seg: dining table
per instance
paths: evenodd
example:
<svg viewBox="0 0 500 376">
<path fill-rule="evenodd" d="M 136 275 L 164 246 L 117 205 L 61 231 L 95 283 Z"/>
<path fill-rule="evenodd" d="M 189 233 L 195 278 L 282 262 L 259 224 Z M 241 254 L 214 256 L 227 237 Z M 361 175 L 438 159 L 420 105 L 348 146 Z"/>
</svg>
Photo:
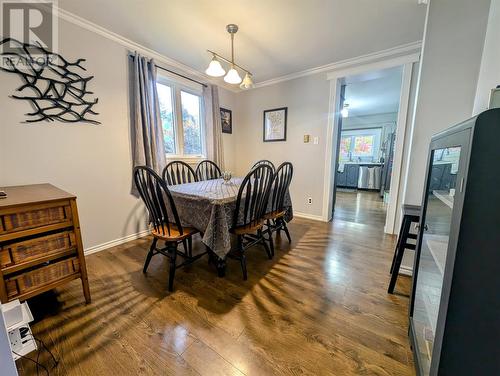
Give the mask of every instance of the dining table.
<svg viewBox="0 0 500 376">
<path fill-rule="evenodd" d="M 174 200 L 177 212 L 182 225 L 196 228 L 202 235 L 202 241 L 217 257 L 217 266 L 220 275 L 224 273 L 226 259 L 231 250 L 231 234 L 230 230 L 233 224 L 233 220 L 239 188 L 243 181 L 241 177 L 234 177 L 227 181 L 220 179 L 214 179 L 168 186 Z M 289 222 L 293 217 L 292 203 L 289 191 L 286 191 L 284 203 L 286 210 L 285 221 Z M 267 206 L 270 208 L 272 195 Z"/>
</svg>

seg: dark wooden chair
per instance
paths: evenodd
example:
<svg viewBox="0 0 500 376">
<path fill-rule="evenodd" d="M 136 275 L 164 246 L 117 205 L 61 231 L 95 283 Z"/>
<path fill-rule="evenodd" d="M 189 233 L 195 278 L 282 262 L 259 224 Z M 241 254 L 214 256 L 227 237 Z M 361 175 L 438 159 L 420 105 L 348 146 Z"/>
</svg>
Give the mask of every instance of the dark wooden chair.
<svg viewBox="0 0 500 376">
<path fill-rule="evenodd" d="M 220 169 L 215 162 L 209 160 L 205 160 L 200 162 L 197 166 L 195 171 L 196 179 L 199 181 L 216 179 L 220 178 L 222 174 Z"/>
<path fill-rule="evenodd" d="M 273 178 L 273 172 L 271 167 L 267 165 L 260 165 L 250 171 L 243 180 L 238 192 L 235 211 L 233 217 L 231 232 L 237 236 L 237 247 L 236 252 L 232 252 L 231 256 L 240 260 L 244 280 L 247 280 L 247 272 L 245 251 L 249 248 L 259 243 L 263 244 L 267 254 L 271 260 L 272 254 L 263 235 L 264 216 L 266 209 Z"/>
<path fill-rule="evenodd" d="M 274 247 L 272 237 L 272 233 L 277 231 L 278 235 L 282 229 L 285 233 L 289 242 L 291 242 L 291 238 L 285 219 L 286 209 L 284 203 L 286 194 L 288 191 L 293 175 L 293 165 L 289 162 L 283 162 L 278 168 L 274 174 L 272 187 L 270 193 L 267 209 L 264 217 L 266 221 L 266 227 L 265 232 L 268 236 L 268 240 L 270 244 L 271 253 L 274 255 Z"/>
<path fill-rule="evenodd" d="M 163 170 L 162 176 L 165 181 L 168 185 L 174 185 L 187 183 L 196 182 L 196 176 L 194 170 L 186 163 L 182 161 L 173 161 L 168 163 Z"/>
<path fill-rule="evenodd" d="M 273 174 L 275 170 L 275 167 L 273 163 L 271 161 L 267 160 L 259 160 L 252 166 L 252 170 L 253 169 L 261 165 L 266 165 L 272 168 Z"/>
<path fill-rule="evenodd" d="M 149 167 L 143 166 L 139 166 L 134 169 L 134 178 L 136 186 L 143 201 L 149 213 L 150 224 L 153 237 L 153 241 L 151 245 L 144 264 L 143 272 L 146 273 L 149 264 L 153 256 L 157 254 L 161 254 L 169 258 L 170 262 L 168 290 L 172 292 L 175 273 L 176 269 L 191 263 L 205 254 L 204 252 L 193 257 L 192 250 L 192 236 L 198 232 L 196 229 L 182 226 L 176 209 L 175 203 L 165 181 Z M 178 265 L 176 263 L 178 254 L 184 258 L 184 262 Z M 158 239 L 166 243 L 164 248 L 157 248 Z M 177 249 L 180 242 L 184 244 L 186 251 L 182 252 Z M 186 240 L 188 244 L 186 248 Z"/>
</svg>

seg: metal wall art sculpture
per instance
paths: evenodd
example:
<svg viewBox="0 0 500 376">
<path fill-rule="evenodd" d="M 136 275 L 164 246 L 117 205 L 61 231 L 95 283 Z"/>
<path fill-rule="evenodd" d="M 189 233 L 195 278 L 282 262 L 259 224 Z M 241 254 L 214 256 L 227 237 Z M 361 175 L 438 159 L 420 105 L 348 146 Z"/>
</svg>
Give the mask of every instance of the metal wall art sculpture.
<svg viewBox="0 0 500 376">
<path fill-rule="evenodd" d="M 11 38 L 5 38 L 0 43 L 0 70 L 19 75 L 24 83 L 17 90 L 18 94 L 10 96 L 13 98 L 28 101 L 33 107 L 34 111 L 26 114 L 28 123 L 43 121 L 59 121 L 71 123 L 84 122 L 94 124 L 101 124 L 91 117 L 99 114 L 92 109 L 98 102 L 98 98 L 92 98 L 93 92 L 87 90 L 87 85 L 94 76 L 82 77 L 79 73 L 87 70 L 81 65 L 86 59 L 79 59 L 74 62 L 70 62 L 58 54 L 49 51 L 39 45 L 26 44 Z"/>
</svg>

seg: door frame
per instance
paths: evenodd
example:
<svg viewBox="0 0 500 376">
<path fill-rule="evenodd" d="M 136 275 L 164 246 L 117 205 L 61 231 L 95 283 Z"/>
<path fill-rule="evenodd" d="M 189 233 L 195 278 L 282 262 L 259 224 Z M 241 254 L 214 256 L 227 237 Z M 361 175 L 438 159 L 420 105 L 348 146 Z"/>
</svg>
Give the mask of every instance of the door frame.
<svg viewBox="0 0 500 376">
<path fill-rule="evenodd" d="M 391 234 L 397 233 L 397 205 L 399 201 L 400 191 L 404 177 L 402 175 L 405 138 L 410 136 L 407 131 L 409 122 L 408 115 L 413 64 L 420 60 L 420 51 L 404 55 L 394 56 L 378 61 L 361 64 L 354 63 L 350 66 L 345 66 L 337 70 L 331 71 L 326 75 L 330 83 L 329 113 L 327 130 L 324 189 L 323 196 L 323 209 L 322 216 L 325 221 L 330 221 L 333 216 L 335 184 L 336 176 L 335 172 L 336 162 L 336 156 L 338 152 L 338 142 L 340 126 L 339 117 L 340 91 L 345 77 L 366 73 L 372 71 L 402 66 L 402 83 L 396 130 L 396 138 L 391 183 L 391 193 L 388 205 L 384 232 Z"/>
</svg>

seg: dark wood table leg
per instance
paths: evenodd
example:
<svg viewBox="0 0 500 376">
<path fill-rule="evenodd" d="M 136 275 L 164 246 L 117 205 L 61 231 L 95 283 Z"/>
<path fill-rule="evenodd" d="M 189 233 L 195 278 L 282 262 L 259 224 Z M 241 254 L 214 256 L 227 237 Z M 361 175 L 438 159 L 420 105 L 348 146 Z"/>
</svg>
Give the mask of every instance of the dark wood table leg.
<svg viewBox="0 0 500 376">
<path fill-rule="evenodd" d="M 216 264 L 218 276 L 222 278 L 223 277 L 225 276 L 226 268 L 226 261 L 225 259 L 217 258 L 217 260 Z"/>
</svg>

